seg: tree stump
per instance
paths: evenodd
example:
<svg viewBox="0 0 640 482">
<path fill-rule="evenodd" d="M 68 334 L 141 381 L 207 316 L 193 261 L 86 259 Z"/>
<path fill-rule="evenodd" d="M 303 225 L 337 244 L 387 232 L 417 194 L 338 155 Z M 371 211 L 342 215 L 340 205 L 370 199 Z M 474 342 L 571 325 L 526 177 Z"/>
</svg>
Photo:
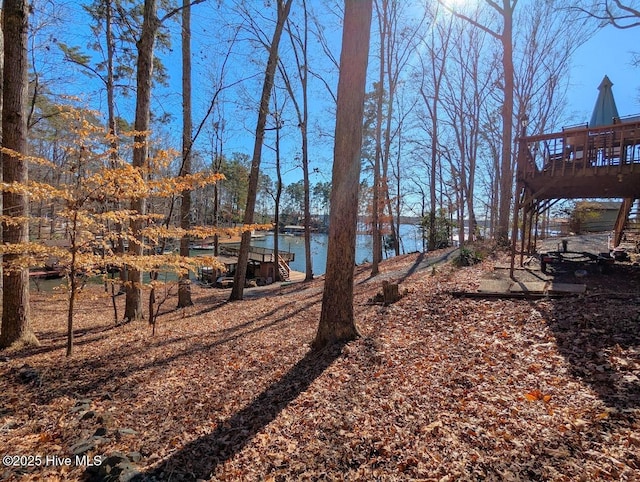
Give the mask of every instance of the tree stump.
<svg viewBox="0 0 640 482">
<path fill-rule="evenodd" d="M 383 281 L 382 285 L 383 289 L 383 301 L 385 305 L 388 305 L 394 303 L 400 299 L 399 289 L 399 285 L 396 283 L 391 283 L 387 281 Z"/>
</svg>

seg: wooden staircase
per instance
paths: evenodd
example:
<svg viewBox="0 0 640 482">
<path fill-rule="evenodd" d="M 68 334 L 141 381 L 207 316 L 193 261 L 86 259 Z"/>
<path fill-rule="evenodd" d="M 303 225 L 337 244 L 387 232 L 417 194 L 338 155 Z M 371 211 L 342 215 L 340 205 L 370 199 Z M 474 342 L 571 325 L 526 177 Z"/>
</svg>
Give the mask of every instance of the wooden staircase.
<svg viewBox="0 0 640 482">
<path fill-rule="evenodd" d="M 615 119 L 611 125 L 591 128 L 587 125 L 564 129 L 560 132 L 527 136 L 523 135 L 518 140 L 516 179 L 516 198 L 512 228 L 512 267 L 517 252 L 522 266 L 525 254 L 534 254 L 539 221 L 543 214 L 558 201 L 564 199 L 624 199 L 615 226 L 614 246 L 630 239 L 629 220 L 639 218 L 632 213 L 633 201 L 640 199 L 640 119 Z"/>
<path fill-rule="evenodd" d="M 616 221 L 614 225 L 614 247 L 617 247 L 621 243 L 625 229 L 627 226 L 630 212 L 634 204 L 634 198 L 624 198 L 617 216 Z"/>
<path fill-rule="evenodd" d="M 640 247 L 640 201 L 632 198 L 625 198 L 621 206 L 616 222 L 614 230 L 614 247 L 617 247 L 623 243 L 627 245 L 626 248 L 635 247 L 636 252 Z"/>
<path fill-rule="evenodd" d="M 279 254 L 278 257 L 278 268 L 280 279 L 280 280 L 285 281 L 289 279 L 290 277 L 290 269 L 288 265 Z"/>
</svg>

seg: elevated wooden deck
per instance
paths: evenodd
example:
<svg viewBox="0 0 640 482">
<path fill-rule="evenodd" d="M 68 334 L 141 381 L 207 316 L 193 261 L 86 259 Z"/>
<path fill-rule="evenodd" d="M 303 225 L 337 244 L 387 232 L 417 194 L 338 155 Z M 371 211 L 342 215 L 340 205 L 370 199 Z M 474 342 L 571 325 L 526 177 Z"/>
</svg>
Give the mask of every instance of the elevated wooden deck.
<svg viewBox="0 0 640 482">
<path fill-rule="evenodd" d="M 520 138 L 517 177 L 519 185 L 528 191 L 530 197 L 539 200 L 547 199 L 600 198 L 640 198 L 640 121 L 633 122 L 621 122 L 608 126 L 593 128 L 582 126 L 567 128 L 561 132 Z"/>
<path fill-rule="evenodd" d="M 560 199 L 592 198 L 624 199 L 615 227 L 615 245 L 619 244 L 632 202 L 640 197 L 640 117 L 629 119 L 617 119 L 609 126 L 590 128 L 586 125 L 564 128 L 561 132 L 520 137 L 518 141 L 518 153 L 516 171 L 517 195 L 513 228 L 513 256 L 516 251 L 516 238 L 520 240 L 520 261 L 524 252 L 531 254 L 536 250 L 537 223 L 540 216 Z"/>
</svg>

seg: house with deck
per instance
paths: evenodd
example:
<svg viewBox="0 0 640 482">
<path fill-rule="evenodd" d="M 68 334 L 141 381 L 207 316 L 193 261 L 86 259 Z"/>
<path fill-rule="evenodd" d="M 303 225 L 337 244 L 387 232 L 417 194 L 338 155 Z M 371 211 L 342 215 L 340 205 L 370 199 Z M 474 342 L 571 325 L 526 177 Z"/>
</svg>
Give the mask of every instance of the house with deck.
<svg viewBox="0 0 640 482">
<path fill-rule="evenodd" d="M 636 200 L 640 199 L 640 116 L 620 117 L 614 100 L 611 81 L 606 75 L 599 87 L 599 93 L 590 122 L 582 125 L 566 127 L 558 132 L 519 137 L 517 142 L 516 195 L 512 234 L 512 251 L 514 258 L 519 252 L 521 264 L 524 253 L 535 253 L 539 218 L 560 200 L 590 198 L 622 200 L 614 222 L 613 237 L 613 247 L 620 245 L 629 223 L 629 216 Z"/>
</svg>

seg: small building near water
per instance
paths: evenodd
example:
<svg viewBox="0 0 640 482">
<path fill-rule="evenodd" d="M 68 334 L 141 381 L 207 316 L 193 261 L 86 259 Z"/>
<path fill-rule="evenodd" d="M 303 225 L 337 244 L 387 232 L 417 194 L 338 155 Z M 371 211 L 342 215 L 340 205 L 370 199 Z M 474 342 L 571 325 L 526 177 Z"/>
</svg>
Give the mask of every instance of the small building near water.
<svg viewBox="0 0 640 482">
<path fill-rule="evenodd" d="M 290 252 L 280 251 L 276 257 L 273 249 L 250 246 L 246 277 L 249 282 L 253 281 L 257 286 L 265 285 L 273 283 L 276 278 L 275 274 L 277 269 L 278 271 L 280 280 L 288 280 L 290 276 L 290 271 L 289 263 L 295 260 L 295 254 Z M 216 285 L 219 278 L 229 278 L 234 276 L 237 269 L 240 246 L 237 242 L 233 244 L 226 244 L 220 247 L 221 253 L 217 258 L 225 267 L 225 271 L 205 267 L 201 268 L 199 274 L 199 278 L 204 282 L 211 285 Z"/>
<path fill-rule="evenodd" d="M 577 233 L 590 232 L 608 232 L 613 230 L 621 207 L 622 202 L 609 201 L 605 202 L 599 201 L 581 201 L 576 203 L 575 207 L 572 214 L 572 230 Z"/>
<path fill-rule="evenodd" d="M 215 286 L 218 279 L 222 277 L 230 277 L 234 275 L 237 268 L 237 257 L 223 255 L 215 257 L 219 262 L 224 265 L 224 270 L 206 266 L 202 267 L 198 270 L 198 279 L 207 285 Z"/>
<path fill-rule="evenodd" d="M 286 225 L 283 229 L 283 234 L 287 235 L 298 236 L 304 236 L 305 228 L 304 226 L 296 225 Z"/>
</svg>

